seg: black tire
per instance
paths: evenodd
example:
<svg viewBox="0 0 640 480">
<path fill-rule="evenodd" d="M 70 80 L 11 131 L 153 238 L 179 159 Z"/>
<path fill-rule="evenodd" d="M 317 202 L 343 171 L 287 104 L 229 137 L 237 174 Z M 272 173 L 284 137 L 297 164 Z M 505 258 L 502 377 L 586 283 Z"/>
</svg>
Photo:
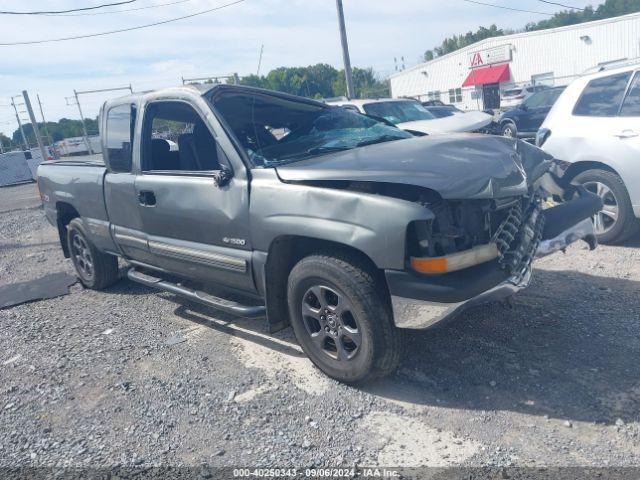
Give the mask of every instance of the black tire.
<svg viewBox="0 0 640 480">
<path fill-rule="evenodd" d="M 385 288 L 376 280 L 375 272 L 355 256 L 346 253 L 337 255 L 319 254 L 306 257 L 297 263 L 290 273 L 288 284 L 288 299 L 290 318 L 297 339 L 305 353 L 317 367 L 330 377 L 345 383 L 360 384 L 389 374 L 396 369 L 400 361 L 402 332 L 394 326 L 389 298 Z M 321 326 L 320 318 L 302 315 L 305 304 L 319 312 L 325 311 L 325 328 L 335 328 L 328 332 Z M 312 290 L 317 287 L 326 309 L 316 307 L 324 305 Z M 340 310 L 339 305 L 348 305 L 348 313 L 345 309 L 339 316 L 334 313 Z M 312 334 L 319 327 L 318 333 Z"/>
<path fill-rule="evenodd" d="M 99 251 L 90 241 L 80 218 L 74 218 L 69 224 L 67 228 L 67 243 L 71 259 L 80 282 L 87 288 L 99 290 L 103 289 L 115 283 L 118 279 L 118 262 L 117 257 Z"/>
<path fill-rule="evenodd" d="M 572 183 L 578 185 L 582 185 L 594 193 L 598 193 L 598 184 L 605 185 L 609 192 L 604 191 L 600 196 L 605 204 L 605 210 L 614 211 L 611 207 L 614 200 L 617 204 L 617 218 L 613 221 L 609 215 L 600 214 L 600 222 L 603 223 L 602 218 L 608 219 L 609 222 L 606 229 L 596 233 L 599 242 L 605 244 L 617 244 L 623 242 L 637 232 L 639 224 L 638 220 L 635 216 L 628 192 L 621 178 L 616 174 L 607 170 L 593 169 L 579 173 L 572 179 Z"/>
<path fill-rule="evenodd" d="M 501 127 L 501 135 L 510 138 L 517 138 L 518 132 L 517 126 L 513 123 L 513 122 L 510 121 L 503 123 Z"/>
</svg>

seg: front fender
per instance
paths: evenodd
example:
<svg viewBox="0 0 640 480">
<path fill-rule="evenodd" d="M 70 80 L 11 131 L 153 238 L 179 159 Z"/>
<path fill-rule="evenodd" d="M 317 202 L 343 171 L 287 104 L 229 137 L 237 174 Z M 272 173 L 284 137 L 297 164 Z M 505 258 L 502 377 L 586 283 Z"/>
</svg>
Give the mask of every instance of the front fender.
<svg viewBox="0 0 640 480">
<path fill-rule="evenodd" d="M 429 209 L 416 203 L 378 195 L 336 189 L 284 183 L 279 180 L 273 170 L 258 170 L 253 173 L 250 212 L 253 245 L 257 250 L 266 251 L 274 239 L 283 235 L 294 235 L 330 241 L 348 245 L 366 254 L 379 268 L 400 270 L 404 268 L 407 225 L 414 220 L 432 220 L 435 216 Z"/>
</svg>

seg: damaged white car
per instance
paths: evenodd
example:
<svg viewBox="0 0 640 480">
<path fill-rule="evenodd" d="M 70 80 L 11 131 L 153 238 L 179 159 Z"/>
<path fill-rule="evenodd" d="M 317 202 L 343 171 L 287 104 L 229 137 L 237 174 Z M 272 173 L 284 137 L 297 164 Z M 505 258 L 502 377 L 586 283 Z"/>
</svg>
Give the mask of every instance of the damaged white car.
<svg viewBox="0 0 640 480">
<path fill-rule="evenodd" d="M 483 130 L 490 125 L 493 119 L 491 115 L 479 111 L 465 112 L 455 115 L 440 117 L 435 115 L 417 101 L 409 99 L 364 99 L 355 100 L 328 102 L 329 105 L 339 106 L 374 117 L 383 119 L 404 130 L 417 134 L 430 134 L 476 132 Z"/>
</svg>

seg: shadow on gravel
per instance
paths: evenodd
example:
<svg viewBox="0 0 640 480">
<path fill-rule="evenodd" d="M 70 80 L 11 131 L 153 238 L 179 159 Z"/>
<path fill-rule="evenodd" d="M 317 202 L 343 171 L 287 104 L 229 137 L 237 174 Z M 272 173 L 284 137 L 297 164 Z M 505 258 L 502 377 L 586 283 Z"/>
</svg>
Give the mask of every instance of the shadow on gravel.
<svg viewBox="0 0 640 480">
<path fill-rule="evenodd" d="M 292 335 L 285 336 L 278 334 L 278 341 L 275 341 L 275 336 L 272 337 L 265 333 L 265 319 L 248 319 L 240 318 L 220 312 L 215 311 L 215 317 L 212 318 L 213 309 L 188 301 L 176 296 L 168 296 L 165 298 L 180 304 L 173 313 L 179 317 L 225 334 L 231 335 L 289 356 L 301 358 L 306 356 L 297 348 L 297 343 Z"/>
<path fill-rule="evenodd" d="M 623 243 L 621 246 L 626 247 L 640 247 L 640 231 L 638 231 L 635 235 Z"/>
<path fill-rule="evenodd" d="M 0 251 L 5 250 L 12 250 L 30 248 L 35 247 L 39 248 L 51 246 L 55 246 L 59 247 L 61 242 L 55 241 L 54 242 L 36 243 L 26 244 L 22 243 L 4 244 L 0 244 Z"/>
<path fill-rule="evenodd" d="M 390 399 L 415 404 L 474 410 L 504 410 L 578 421 L 592 421 L 610 424 L 620 418 L 626 421 L 637 421 L 640 410 L 640 283 L 623 279 L 598 277 L 570 271 L 536 270 L 534 284 L 514 298 L 512 308 L 497 304 L 475 308 L 451 323 L 429 330 L 410 334 L 404 360 L 396 375 L 366 387 L 366 391 Z"/>
</svg>

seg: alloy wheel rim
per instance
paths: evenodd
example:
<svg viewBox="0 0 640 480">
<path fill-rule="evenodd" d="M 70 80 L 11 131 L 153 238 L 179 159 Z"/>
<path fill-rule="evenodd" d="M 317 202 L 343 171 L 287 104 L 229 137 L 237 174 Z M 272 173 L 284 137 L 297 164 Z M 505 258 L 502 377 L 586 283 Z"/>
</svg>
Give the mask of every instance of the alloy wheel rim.
<svg viewBox="0 0 640 480">
<path fill-rule="evenodd" d="M 324 285 L 314 285 L 305 292 L 302 302 L 302 315 L 305 328 L 312 341 L 312 345 L 324 355 L 340 362 L 350 361 L 358 354 L 362 341 L 361 330 L 354 314 L 351 302 L 342 294 L 335 289 Z"/>
<path fill-rule="evenodd" d="M 510 126 L 505 128 L 503 133 L 504 135 L 505 136 L 509 138 L 513 138 L 513 135 L 514 137 L 512 126 L 511 128 Z"/>
<path fill-rule="evenodd" d="M 85 278 L 92 278 L 94 273 L 94 265 L 90 250 L 85 239 L 80 235 L 74 234 L 72 238 L 72 253 L 75 264 Z"/>
<path fill-rule="evenodd" d="M 597 234 L 603 234 L 608 232 L 616 225 L 619 215 L 619 204 L 616 197 L 611 188 L 602 182 L 595 181 L 591 182 L 585 182 L 583 185 L 587 190 L 599 196 L 603 204 L 603 209 L 593 216 L 594 227 Z"/>
</svg>

